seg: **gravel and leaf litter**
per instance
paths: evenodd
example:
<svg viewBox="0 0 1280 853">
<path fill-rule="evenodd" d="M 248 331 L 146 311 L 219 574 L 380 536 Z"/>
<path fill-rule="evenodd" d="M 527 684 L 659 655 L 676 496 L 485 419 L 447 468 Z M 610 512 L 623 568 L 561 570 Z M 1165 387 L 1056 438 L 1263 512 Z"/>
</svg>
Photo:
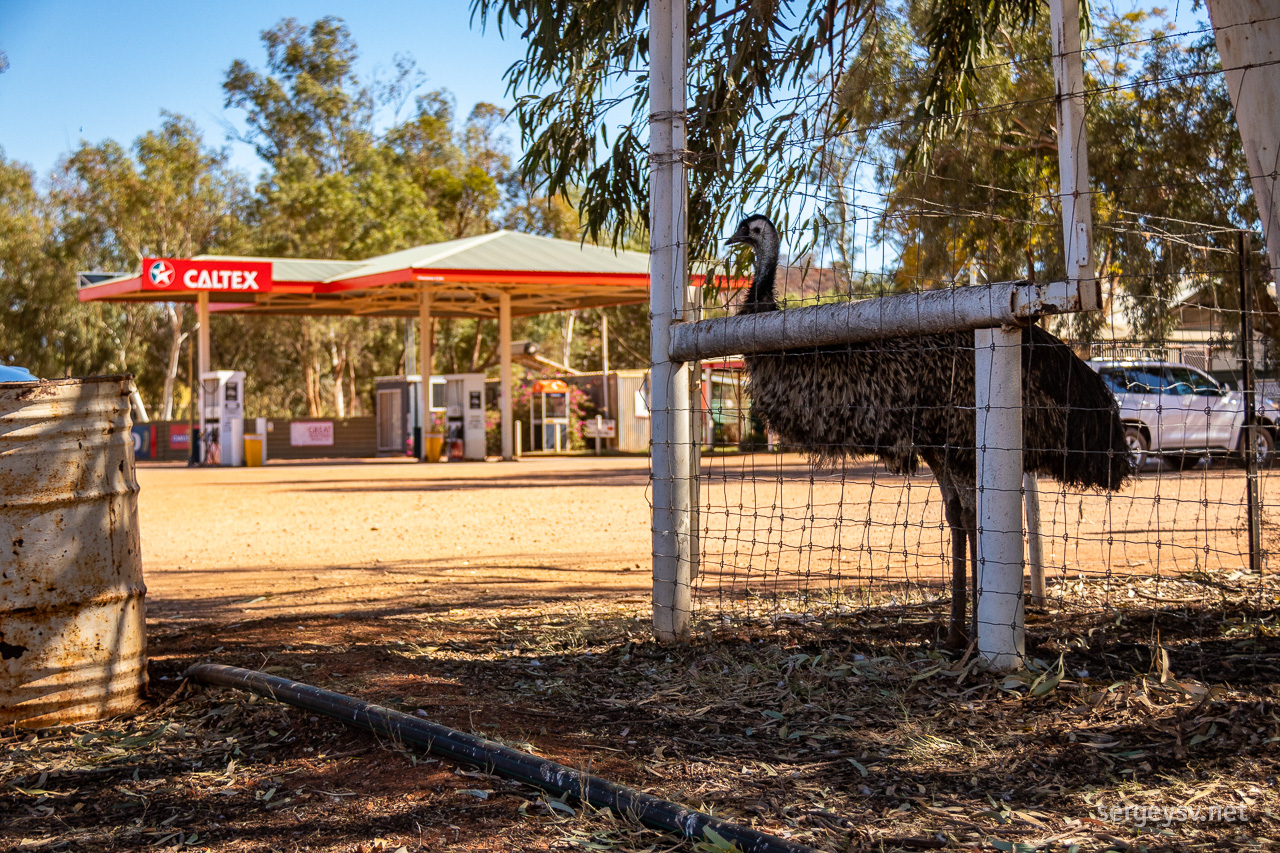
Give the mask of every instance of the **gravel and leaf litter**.
<svg viewBox="0 0 1280 853">
<path fill-rule="evenodd" d="M 715 838 L 692 843 L 639 828 L 620 815 L 576 808 L 532 788 L 448 763 L 311 714 L 237 691 L 206 689 L 179 678 L 186 665 L 205 660 L 267 671 L 423 716 L 824 851 L 941 850 L 1058 851 L 1272 850 L 1280 846 L 1280 799 L 1276 784 L 1280 737 L 1280 620 L 1275 609 L 1239 602 L 1163 607 L 1138 596 L 1133 606 L 1104 613 L 1033 612 L 1029 620 L 1027 669 L 1010 676 L 985 672 L 971 654 L 957 659 L 934 648 L 933 616 L 912 605 L 867 607 L 796 617 L 706 619 L 695 642 L 676 649 L 651 642 L 643 603 L 587 598 L 509 606 L 281 617 L 225 625 L 152 624 L 150 702 L 133 715 L 96 723 L 0 734 L 0 850 L 400 851 L 494 850 L 718 851 Z"/>
</svg>

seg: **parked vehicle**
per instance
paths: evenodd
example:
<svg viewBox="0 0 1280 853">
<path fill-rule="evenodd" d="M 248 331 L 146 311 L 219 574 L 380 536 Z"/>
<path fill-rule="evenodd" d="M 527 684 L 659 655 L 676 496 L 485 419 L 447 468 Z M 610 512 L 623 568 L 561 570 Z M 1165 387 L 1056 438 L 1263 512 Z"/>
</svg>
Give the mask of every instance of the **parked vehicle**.
<svg viewBox="0 0 1280 853">
<path fill-rule="evenodd" d="M 1243 460 L 1246 443 L 1243 438 L 1244 398 L 1243 393 L 1228 389 L 1206 373 L 1186 365 L 1152 361 L 1090 360 L 1089 365 L 1097 371 L 1117 398 L 1128 444 L 1136 470 L 1154 456 L 1179 469 L 1191 468 L 1207 457 L 1233 455 Z M 1269 463 L 1275 450 L 1280 414 L 1280 406 L 1273 399 L 1256 400 L 1256 424 L 1253 452 L 1260 463 Z"/>
</svg>

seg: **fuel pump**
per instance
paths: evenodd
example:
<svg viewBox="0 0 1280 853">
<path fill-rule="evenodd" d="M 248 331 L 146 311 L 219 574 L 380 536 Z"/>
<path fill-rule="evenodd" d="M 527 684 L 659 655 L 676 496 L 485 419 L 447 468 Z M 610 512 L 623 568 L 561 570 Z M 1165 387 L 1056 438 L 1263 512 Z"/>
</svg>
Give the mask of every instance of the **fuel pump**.
<svg viewBox="0 0 1280 853">
<path fill-rule="evenodd" d="M 243 417 L 244 413 L 243 404 L 245 373 L 241 371 L 213 371 L 201 374 L 203 406 L 200 435 L 201 441 L 201 462 L 206 465 L 239 466 L 244 464 L 243 448 L 244 438 Z"/>
<path fill-rule="evenodd" d="M 445 453 L 449 461 L 472 460 L 483 460 L 485 456 L 485 404 L 484 400 L 485 378 L 481 373 L 444 375 L 446 420 Z"/>
</svg>

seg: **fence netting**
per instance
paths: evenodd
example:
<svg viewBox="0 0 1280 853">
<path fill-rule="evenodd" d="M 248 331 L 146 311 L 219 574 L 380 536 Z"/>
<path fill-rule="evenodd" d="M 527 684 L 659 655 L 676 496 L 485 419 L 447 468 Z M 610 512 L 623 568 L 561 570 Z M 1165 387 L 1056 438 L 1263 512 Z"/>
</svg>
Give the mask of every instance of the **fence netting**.
<svg viewBox="0 0 1280 853">
<path fill-rule="evenodd" d="M 1137 16 L 1106 18 L 1105 11 L 1085 54 L 1095 259 L 1102 288 L 1102 311 L 1046 318 L 1039 323 L 1103 382 L 1117 401 L 1133 476 L 1116 490 L 1081 485 L 1075 470 L 1106 464 L 1080 455 L 1117 452 L 1097 441 L 1023 485 L 1038 498 L 1038 531 L 1027 529 L 1028 596 L 1033 562 L 1043 566 L 1044 594 L 1033 614 L 1100 613 L 1133 608 L 1274 608 L 1280 588 L 1273 576 L 1280 488 L 1273 465 L 1280 415 L 1276 357 L 1280 318 L 1259 234 L 1240 240 L 1258 226 L 1249 180 L 1211 32 Z M 706 361 L 697 365 L 693 398 L 702 455 L 697 493 L 698 568 L 694 604 L 700 616 L 720 620 L 802 618 L 854 608 L 887 607 L 886 619 L 910 609 L 945 622 L 954 566 L 953 535 L 940 483 L 972 458 L 975 388 L 993 378 L 975 371 L 971 332 Z M 976 76 L 980 106 L 948 125 L 923 130 L 909 108 L 919 81 L 909 73 L 909 20 L 872 35 L 843 82 L 867 102 L 854 126 L 796 133 L 779 150 L 779 163 L 808 170 L 802 191 L 771 210 L 783 243 L 773 291 L 780 308 L 1008 281 L 1052 282 L 1064 276 L 1053 88 L 1047 35 L 1018 36 Z M 1078 421 L 1056 419 L 1045 400 L 1071 398 L 1070 374 L 1029 368 L 1024 442 L 1027 459 L 1074 445 Z M 742 311 L 760 251 L 704 292 L 703 317 Z M 789 401 L 814 426 L 806 443 L 788 442 L 759 410 L 768 395 Z M 1251 437 L 1245 423 L 1245 365 L 1255 373 L 1257 427 Z M 843 421 L 876 422 L 875 438 L 854 449 Z M 1029 332 L 1022 345 L 1024 363 L 1049 346 Z M 1249 270 L 1251 295 L 1242 303 L 1242 266 Z M 952 471 L 929 462 L 950 455 Z"/>
</svg>

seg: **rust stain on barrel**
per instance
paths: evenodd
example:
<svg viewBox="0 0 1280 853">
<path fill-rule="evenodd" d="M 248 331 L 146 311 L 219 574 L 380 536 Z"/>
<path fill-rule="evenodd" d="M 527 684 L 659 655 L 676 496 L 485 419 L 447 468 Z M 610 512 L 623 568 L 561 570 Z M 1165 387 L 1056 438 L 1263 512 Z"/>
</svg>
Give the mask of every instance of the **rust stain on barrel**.
<svg viewBox="0 0 1280 853">
<path fill-rule="evenodd" d="M 0 383 L 0 549 L 0 594 L 0 723 L 30 727 L 102 718 L 134 707 L 146 686 L 145 598 L 138 533 L 137 494 L 128 399 L 131 379 L 119 376 L 31 383 Z"/>
</svg>

